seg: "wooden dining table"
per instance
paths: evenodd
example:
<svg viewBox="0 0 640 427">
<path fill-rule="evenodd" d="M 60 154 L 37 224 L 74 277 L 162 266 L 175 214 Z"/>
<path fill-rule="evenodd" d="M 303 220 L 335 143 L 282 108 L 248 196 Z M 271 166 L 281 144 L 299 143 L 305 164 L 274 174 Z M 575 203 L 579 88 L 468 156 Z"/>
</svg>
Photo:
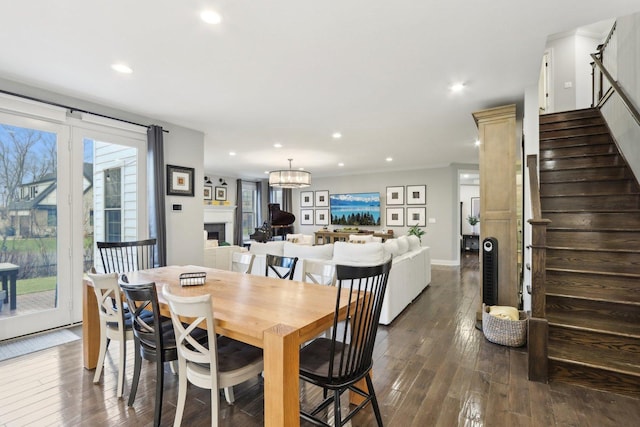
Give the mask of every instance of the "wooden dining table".
<svg viewBox="0 0 640 427">
<path fill-rule="evenodd" d="M 301 344 L 311 339 L 332 326 L 336 306 L 342 317 L 346 317 L 349 296 L 344 294 L 336 305 L 337 289 L 334 287 L 279 279 L 195 266 L 169 266 L 127 273 L 129 283 L 142 283 L 155 282 L 161 309 L 164 315 L 169 315 L 168 306 L 162 295 L 162 287 L 169 287 L 171 293 L 186 296 L 208 294 L 212 295 L 216 333 L 262 348 L 264 360 L 264 420 L 266 426 L 299 426 L 299 349 Z M 85 369 L 96 368 L 99 348 L 99 322 L 97 302 L 89 281 L 85 281 L 83 296 L 83 353 Z M 190 286 L 180 286 L 179 275 L 187 272 L 206 272 L 206 281 L 204 285 Z"/>
</svg>

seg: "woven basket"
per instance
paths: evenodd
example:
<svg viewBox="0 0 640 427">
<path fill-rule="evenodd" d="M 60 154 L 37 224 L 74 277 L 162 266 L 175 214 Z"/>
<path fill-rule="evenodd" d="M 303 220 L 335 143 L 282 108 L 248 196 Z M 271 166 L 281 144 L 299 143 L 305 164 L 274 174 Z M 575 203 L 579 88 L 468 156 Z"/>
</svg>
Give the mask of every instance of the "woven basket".
<svg viewBox="0 0 640 427">
<path fill-rule="evenodd" d="M 487 340 L 494 343 L 507 346 L 516 347 L 522 346 L 526 343 L 528 319 L 525 311 L 519 311 L 519 320 L 516 321 L 507 319 L 503 319 L 489 314 L 489 306 L 483 304 L 482 319 L 483 333 Z"/>
</svg>

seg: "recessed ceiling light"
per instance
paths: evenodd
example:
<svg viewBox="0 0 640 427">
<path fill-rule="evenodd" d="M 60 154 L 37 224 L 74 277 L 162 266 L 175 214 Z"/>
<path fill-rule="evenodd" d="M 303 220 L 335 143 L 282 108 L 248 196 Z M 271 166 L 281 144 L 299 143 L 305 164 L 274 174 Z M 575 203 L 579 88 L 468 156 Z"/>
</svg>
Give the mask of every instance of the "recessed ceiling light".
<svg viewBox="0 0 640 427">
<path fill-rule="evenodd" d="M 222 18 L 220 14 L 215 11 L 211 10 L 205 10 L 200 13 L 200 18 L 206 23 L 216 25 L 214 24 L 219 24 L 222 20 Z"/>
<path fill-rule="evenodd" d="M 458 92 L 462 91 L 465 87 L 464 83 L 454 83 L 450 88 L 452 92 Z"/>
<path fill-rule="evenodd" d="M 343 135 L 339 132 L 334 132 L 332 135 L 333 138 L 336 139 L 340 139 L 342 136 Z"/>
<path fill-rule="evenodd" d="M 388 162 L 394 161 L 393 160 L 393 158 L 389 157 L 388 156 L 385 160 Z"/>
<path fill-rule="evenodd" d="M 282 148 L 283 145 L 280 143 L 275 143 L 273 146 L 276 148 Z"/>
<path fill-rule="evenodd" d="M 115 63 L 111 65 L 112 69 L 120 73 L 127 74 L 131 74 L 133 71 L 130 67 L 125 64 L 121 63 Z"/>
<path fill-rule="evenodd" d="M 339 167 L 343 167 L 344 165 L 345 164 L 341 162 L 339 163 L 338 164 Z"/>
<path fill-rule="evenodd" d="M 474 144 L 476 145 L 474 146 L 479 146 L 481 143 L 479 139 L 476 139 Z"/>
<path fill-rule="evenodd" d="M 230 152 L 229 153 L 230 156 L 235 156 L 236 154 L 237 153 L 232 151 Z"/>
</svg>

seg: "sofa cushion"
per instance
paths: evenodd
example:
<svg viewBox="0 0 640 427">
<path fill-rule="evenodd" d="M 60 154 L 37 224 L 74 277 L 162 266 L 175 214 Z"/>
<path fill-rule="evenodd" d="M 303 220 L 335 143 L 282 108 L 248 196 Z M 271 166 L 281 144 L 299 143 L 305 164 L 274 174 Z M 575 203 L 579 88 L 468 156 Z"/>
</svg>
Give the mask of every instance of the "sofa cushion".
<svg viewBox="0 0 640 427">
<path fill-rule="evenodd" d="M 285 242 L 283 241 L 271 241 L 264 243 L 256 242 L 252 242 L 250 248 L 250 252 L 259 255 L 270 254 L 275 255 L 282 256 Z"/>
<path fill-rule="evenodd" d="M 407 238 L 409 242 L 409 250 L 412 251 L 419 249 L 421 245 L 420 239 L 417 236 L 413 235 L 408 235 Z"/>
<path fill-rule="evenodd" d="M 397 239 L 387 239 L 383 244 L 384 249 L 387 254 L 393 256 L 394 258 L 400 255 L 400 251 Z"/>
<path fill-rule="evenodd" d="M 301 259 L 331 260 L 333 256 L 334 244 L 329 244 L 313 246 L 298 244 L 290 242 L 285 242 L 283 251 L 283 255 L 289 257 L 297 257 Z"/>
<path fill-rule="evenodd" d="M 385 252 L 382 243 L 375 242 L 363 244 L 353 244 L 346 242 L 334 242 L 333 259 L 334 263 L 348 265 L 377 265 L 382 264 L 385 260 Z"/>
<path fill-rule="evenodd" d="M 301 234 L 287 234 L 286 239 L 287 242 L 296 243 L 300 243 L 302 239 L 303 234 L 299 233 Z"/>
<path fill-rule="evenodd" d="M 401 236 L 397 238 L 397 240 L 399 248 L 399 253 L 400 255 L 406 253 L 409 249 L 409 245 L 408 236 Z"/>
</svg>

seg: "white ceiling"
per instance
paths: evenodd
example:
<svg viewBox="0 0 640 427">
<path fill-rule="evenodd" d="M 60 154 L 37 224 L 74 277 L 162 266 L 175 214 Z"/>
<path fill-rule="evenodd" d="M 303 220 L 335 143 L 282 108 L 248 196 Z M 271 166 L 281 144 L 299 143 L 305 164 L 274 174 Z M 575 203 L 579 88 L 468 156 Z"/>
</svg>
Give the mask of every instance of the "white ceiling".
<svg viewBox="0 0 640 427">
<path fill-rule="evenodd" d="M 0 0 L 0 77 L 203 131 L 205 135 L 205 170 L 216 175 L 263 179 L 265 170 L 288 168 L 287 158 L 318 176 L 419 168 L 458 163 L 477 163 L 476 129 L 471 112 L 512 102 L 521 106 L 525 87 L 536 83 L 546 36 L 612 17 L 626 15 L 639 9 L 638 0 L 489 0 L 452 0 L 435 2 L 427 0 L 134 0 L 89 1 L 83 0 Z M 199 20 L 199 11 L 212 7 L 223 16 L 222 24 L 212 27 Z M 120 60 L 134 68 L 131 76 L 114 73 L 109 65 Z M 464 93 L 451 93 L 447 87 L 456 82 L 465 82 Z M 335 130 L 344 134 L 340 141 L 330 138 Z M 284 146 L 276 150 L 272 145 L 278 141 Z"/>
</svg>

